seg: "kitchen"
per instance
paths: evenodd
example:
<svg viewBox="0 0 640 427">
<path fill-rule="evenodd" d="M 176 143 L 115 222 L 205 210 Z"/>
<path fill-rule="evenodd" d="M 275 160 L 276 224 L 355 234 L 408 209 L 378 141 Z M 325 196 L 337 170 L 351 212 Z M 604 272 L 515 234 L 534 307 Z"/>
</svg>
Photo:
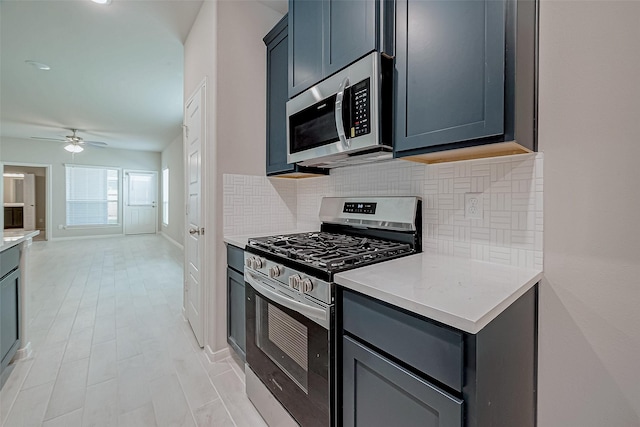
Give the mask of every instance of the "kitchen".
<svg viewBox="0 0 640 427">
<path fill-rule="evenodd" d="M 541 205 L 534 204 L 534 212 L 544 209 L 544 276 L 540 283 L 538 375 L 538 425 L 638 425 L 638 379 L 632 364 L 639 353 L 635 309 L 638 302 L 638 232 L 632 216 L 639 203 L 633 183 L 637 182 L 633 159 L 639 153 L 631 135 L 637 134 L 637 89 L 624 83 L 635 79 L 639 66 L 637 58 L 624 56 L 638 38 L 638 5 L 622 2 L 546 2 L 540 3 L 539 150 L 545 157 L 523 160 L 507 158 L 426 166 L 398 160 L 373 166 L 337 169 L 328 176 L 293 182 L 265 178 L 265 159 L 254 141 L 264 141 L 264 125 L 247 126 L 242 117 L 265 117 L 265 49 L 262 39 L 282 15 L 252 4 L 205 3 L 185 45 L 185 97 L 192 93 L 205 74 L 208 78 L 209 107 L 226 105 L 208 116 L 210 130 L 219 144 L 207 156 L 211 186 L 206 190 L 210 215 L 205 226 L 216 239 L 207 244 L 213 260 L 207 267 L 211 283 L 217 283 L 209 297 L 209 306 L 214 308 L 205 340 L 212 355 L 226 348 L 226 252 L 223 240 L 225 235 L 266 234 L 318 226 L 319 196 L 386 193 L 434 196 L 448 193 L 447 180 L 474 176 L 474 167 L 513 181 L 513 171 L 537 178 L 541 166 L 544 170 L 544 191 L 533 188 L 533 193 L 544 193 Z M 250 187 L 253 192 L 237 199 L 240 210 L 225 210 L 225 193 Z M 454 237 L 437 242 L 438 247 L 456 246 Z M 429 227 L 425 227 L 424 248 L 436 241 L 429 239 Z M 238 85 L 224 85 L 227 81 L 242 82 L 243 90 L 238 92 Z M 249 213 L 249 220 L 242 221 L 237 212 Z M 437 209 L 427 205 L 429 197 L 422 196 L 426 208 Z M 536 262 L 536 254 L 524 256 Z M 276 205 L 267 211 L 264 203 Z M 240 26 L 234 22 L 252 22 Z"/>
</svg>

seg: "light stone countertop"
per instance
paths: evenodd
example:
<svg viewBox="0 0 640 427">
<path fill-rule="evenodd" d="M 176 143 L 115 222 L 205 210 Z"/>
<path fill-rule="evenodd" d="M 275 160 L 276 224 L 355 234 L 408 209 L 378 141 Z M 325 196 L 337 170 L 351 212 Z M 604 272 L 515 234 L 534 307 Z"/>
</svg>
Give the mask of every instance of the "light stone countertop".
<svg viewBox="0 0 640 427">
<path fill-rule="evenodd" d="M 2 244 L 0 247 L 0 253 L 23 242 L 38 235 L 40 232 L 39 230 L 23 231 L 16 231 L 4 230 L 3 235 L 3 239 Z"/>
<path fill-rule="evenodd" d="M 337 284 L 472 334 L 476 334 L 484 327 L 539 281 L 543 274 L 542 270 L 524 268 L 437 254 L 432 252 L 418 254 L 372 265 L 337 274 L 334 279 Z"/>
</svg>

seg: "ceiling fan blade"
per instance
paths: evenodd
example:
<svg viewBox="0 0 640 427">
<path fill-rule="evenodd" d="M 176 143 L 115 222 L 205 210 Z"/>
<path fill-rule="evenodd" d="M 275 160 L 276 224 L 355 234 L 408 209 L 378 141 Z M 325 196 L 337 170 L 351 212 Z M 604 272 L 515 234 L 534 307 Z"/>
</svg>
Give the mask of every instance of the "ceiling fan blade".
<svg viewBox="0 0 640 427">
<path fill-rule="evenodd" d="M 89 145 L 95 147 L 101 148 L 105 148 L 108 144 L 104 142 L 96 141 L 83 141 L 84 144 Z"/>
<path fill-rule="evenodd" d="M 64 139 L 55 138 L 37 137 L 31 137 L 31 139 L 44 140 L 58 141 L 62 142 L 66 142 L 68 140 Z"/>
</svg>

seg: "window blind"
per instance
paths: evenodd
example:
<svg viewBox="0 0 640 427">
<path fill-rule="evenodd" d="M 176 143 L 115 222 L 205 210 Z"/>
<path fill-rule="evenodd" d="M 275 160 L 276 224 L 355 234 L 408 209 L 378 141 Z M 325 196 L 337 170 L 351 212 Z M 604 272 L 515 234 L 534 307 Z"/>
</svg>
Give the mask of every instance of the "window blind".
<svg viewBox="0 0 640 427">
<path fill-rule="evenodd" d="M 66 165 L 66 225 L 101 225 L 118 224 L 119 184 L 119 170 L 110 168 L 73 166 Z"/>
</svg>

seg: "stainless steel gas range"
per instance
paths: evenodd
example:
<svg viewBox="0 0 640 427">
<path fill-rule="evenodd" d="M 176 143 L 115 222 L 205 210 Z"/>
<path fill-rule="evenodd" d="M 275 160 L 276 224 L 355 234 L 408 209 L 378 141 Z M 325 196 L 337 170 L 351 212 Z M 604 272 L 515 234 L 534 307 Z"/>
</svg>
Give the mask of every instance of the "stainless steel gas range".
<svg viewBox="0 0 640 427">
<path fill-rule="evenodd" d="M 246 311 L 246 355 L 248 367 L 271 392 L 298 424 L 304 427 L 331 426 L 335 407 L 333 386 L 335 341 L 334 302 L 334 275 L 340 272 L 416 253 L 421 251 L 421 201 L 416 197 L 346 197 L 348 198 L 323 198 L 319 216 L 322 222 L 320 231 L 250 239 L 245 249 Z M 272 411 L 253 389 L 247 382 L 247 394 L 262 414 Z"/>
</svg>

